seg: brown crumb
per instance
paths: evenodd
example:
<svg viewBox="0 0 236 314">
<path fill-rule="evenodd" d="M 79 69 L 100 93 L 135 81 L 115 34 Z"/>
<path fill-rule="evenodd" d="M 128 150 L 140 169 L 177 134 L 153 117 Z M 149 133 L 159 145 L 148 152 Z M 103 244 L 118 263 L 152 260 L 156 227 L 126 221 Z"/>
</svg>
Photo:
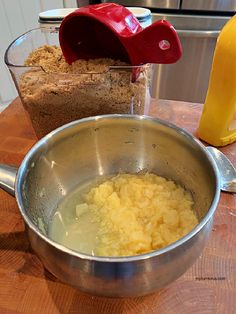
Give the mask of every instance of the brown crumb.
<svg viewBox="0 0 236 314">
<path fill-rule="evenodd" d="M 109 67 L 113 65 L 125 65 L 125 63 L 120 61 L 107 58 L 90 60 L 78 60 L 70 65 L 66 63 L 60 47 L 45 45 L 35 50 L 30 54 L 25 62 L 26 66 L 33 67 L 22 75 L 20 83 L 20 92 L 23 104 L 30 117 L 37 136 L 40 138 L 59 126 L 74 120 L 89 116 L 114 113 L 130 113 L 145 114 L 145 104 L 150 100 L 147 98 L 149 81 L 148 78 L 149 72 L 147 67 L 143 67 L 142 71 L 137 80 L 133 84 L 131 81 L 131 72 L 127 71 L 109 71 Z"/>
</svg>

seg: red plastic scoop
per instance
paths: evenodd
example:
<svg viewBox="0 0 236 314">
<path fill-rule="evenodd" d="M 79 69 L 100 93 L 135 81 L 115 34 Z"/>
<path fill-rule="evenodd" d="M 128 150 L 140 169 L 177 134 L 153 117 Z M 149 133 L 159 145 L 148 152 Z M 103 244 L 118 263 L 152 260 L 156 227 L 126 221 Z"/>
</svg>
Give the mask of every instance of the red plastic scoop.
<svg viewBox="0 0 236 314">
<path fill-rule="evenodd" d="M 63 20 L 59 32 L 59 38 L 62 51 L 67 62 L 70 64 L 78 59 L 92 59 L 102 57 L 108 57 L 121 60 L 133 65 L 138 65 L 148 63 L 160 63 L 164 64 L 176 62 L 182 56 L 182 48 L 177 33 L 171 24 L 164 20 L 155 22 L 147 28 L 143 29 L 133 14 L 126 8 L 120 5 L 113 3 L 102 3 L 104 4 L 92 5 L 83 7 L 66 16 Z"/>
</svg>

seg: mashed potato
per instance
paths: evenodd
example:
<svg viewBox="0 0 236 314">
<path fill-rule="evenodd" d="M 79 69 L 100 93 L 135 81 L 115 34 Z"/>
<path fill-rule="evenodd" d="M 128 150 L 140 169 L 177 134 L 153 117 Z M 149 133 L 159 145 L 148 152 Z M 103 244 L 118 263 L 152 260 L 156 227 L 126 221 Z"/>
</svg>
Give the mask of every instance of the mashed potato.
<svg viewBox="0 0 236 314">
<path fill-rule="evenodd" d="M 94 255 L 107 256 L 124 256 L 142 254 L 154 250 L 162 248 L 174 242 L 185 235 L 195 227 L 198 221 L 192 209 L 193 201 L 191 194 L 187 191 L 173 182 L 157 175 L 147 173 L 134 175 L 128 174 L 120 174 L 93 188 L 85 195 L 84 202 L 76 206 L 76 215 L 78 220 L 83 216 L 89 215 L 94 223 L 98 226 L 96 230 L 96 243 L 94 251 Z"/>
</svg>

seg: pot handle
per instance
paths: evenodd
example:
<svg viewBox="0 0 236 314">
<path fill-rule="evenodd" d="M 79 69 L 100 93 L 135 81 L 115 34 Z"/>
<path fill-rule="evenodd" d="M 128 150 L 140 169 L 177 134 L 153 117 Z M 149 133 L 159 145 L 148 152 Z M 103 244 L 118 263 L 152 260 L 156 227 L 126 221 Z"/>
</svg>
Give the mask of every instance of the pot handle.
<svg viewBox="0 0 236 314">
<path fill-rule="evenodd" d="M 231 162 L 226 155 L 216 148 L 215 147 L 207 146 L 206 149 L 208 153 L 213 159 L 216 164 L 218 170 L 220 181 L 220 186 L 221 190 L 227 192 L 232 193 L 236 193 L 236 170 L 234 166 Z"/>
<path fill-rule="evenodd" d="M 15 196 L 15 184 L 18 168 L 14 166 L 4 165 L 5 164 L 0 164 L 0 188 L 1 188 L 13 196 Z"/>
</svg>

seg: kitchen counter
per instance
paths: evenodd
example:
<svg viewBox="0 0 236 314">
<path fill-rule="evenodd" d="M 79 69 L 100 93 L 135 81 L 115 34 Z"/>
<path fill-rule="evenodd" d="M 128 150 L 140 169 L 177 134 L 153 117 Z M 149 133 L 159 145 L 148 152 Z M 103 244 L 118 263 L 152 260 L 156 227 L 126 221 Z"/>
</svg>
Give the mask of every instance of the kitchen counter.
<svg viewBox="0 0 236 314">
<path fill-rule="evenodd" d="M 159 292 L 145 297 L 120 299 L 104 298 L 84 294 L 62 283 L 45 270 L 41 262 L 31 250 L 22 218 L 18 210 L 15 199 L 0 189 L 0 313 L 102 313 L 165 313 L 182 313 L 235 313 L 236 303 L 236 195 L 221 192 L 221 198 L 216 213 L 213 228 L 210 239 L 202 254 L 191 268 L 180 278 Z M 7 109 L 0 114 L 0 163 L 19 165 L 27 152 L 36 140 L 31 124 L 25 113 L 18 97 Z M 167 120 L 195 134 L 202 108 L 201 104 L 171 101 L 160 101 L 152 103 L 151 115 Z M 236 143 L 235 143 L 221 149 L 235 165 L 236 163 Z"/>
</svg>

